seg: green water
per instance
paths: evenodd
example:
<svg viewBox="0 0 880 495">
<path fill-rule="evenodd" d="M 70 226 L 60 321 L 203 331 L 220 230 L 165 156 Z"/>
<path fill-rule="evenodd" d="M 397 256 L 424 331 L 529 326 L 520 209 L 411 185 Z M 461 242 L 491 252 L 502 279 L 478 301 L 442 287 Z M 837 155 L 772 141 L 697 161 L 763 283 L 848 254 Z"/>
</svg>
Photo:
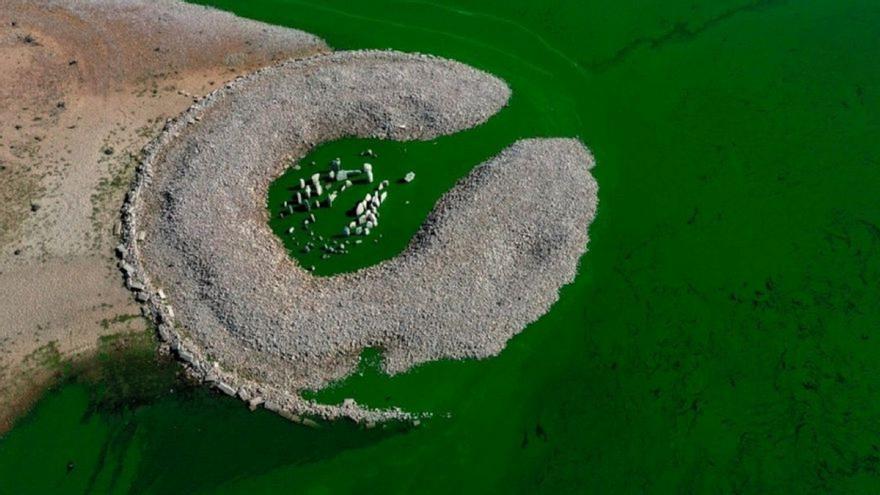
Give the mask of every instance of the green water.
<svg viewBox="0 0 880 495">
<path fill-rule="evenodd" d="M 580 274 L 549 313 L 514 339 L 499 357 L 483 361 L 434 363 L 390 379 L 377 374 L 373 355 L 358 376 L 316 395 L 327 402 L 351 396 L 373 405 L 393 405 L 436 414 L 418 428 L 362 429 L 343 423 L 310 430 L 199 389 L 184 389 L 169 379 L 169 392 L 107 404 L 118 392 L 94 382 L 74 381 L 54 390 L 0 442 L 0 493 L 138 493 L 500 493 L 878 493 L 880 487 L 880 276 L 880 139 L 880 60 L 880 4 L 868 1 L 710 2 L 525 2 L 516 0 L 475 2 L 221 1 L 215 3 L 238 14 L 316 32 L 336 48 L 393 48 L 452 57 L 504 77 L 515 91 L 511 106 L 482 128 L 449 138 L 451 143 L 479 135 L 472 148 L 437 152 L 448 172 L 433 188 L 427 174 L 432 162 L 413 158 L 412 165 L 414 194 L 437 198 L 454 177 L 522 136 L 578 136 L 596 153 L 601 205 Z M 372 263 L 405 245 L 387 228 L 376 250 L 365 248 L 328 272 Z M 418 205 L 392 225 L 412 230 L 411 220 L 425 214 Z M 397 161 L 376 162 L 393 174 Z"/>
</svg>

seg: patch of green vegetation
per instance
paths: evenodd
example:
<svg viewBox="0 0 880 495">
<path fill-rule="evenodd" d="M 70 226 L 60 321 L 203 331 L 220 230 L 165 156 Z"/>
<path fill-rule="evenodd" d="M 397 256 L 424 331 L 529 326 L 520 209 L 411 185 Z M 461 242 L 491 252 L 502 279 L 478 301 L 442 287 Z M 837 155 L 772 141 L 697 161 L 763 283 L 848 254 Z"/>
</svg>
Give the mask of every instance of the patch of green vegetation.
<svg viewBox="0 0 880 495">
<path fill-rule="evenodd" d="M 57 342 L 53 340 L 35 350 L 24 358 L 25 363 L 31 366 L 36 366 L 53 371 L 61 370 L 64 365 L 61 355 L 58 349 Z"/>
<path fill-rule="evenodd" d="M 111 318 L 106 318 L 102 319 L 99 323 L 104 330 L 109 329 L 110 326 L 113 325 L 126 323 L 130 321 L 139 319 L 142 317 L 138 314 L 121 314 Z"/>
<path fill-rule="evenodd" d="M 90 218 L 93 226 L 94 237 L 93 248 L 100 249 L 101 232 L 110 222 L 117 213 L 117 209 L 125 190 L 129 187 L 133 177 L 137 162 L 137 156 L 131 153 L 122 153 L 116 157 L 107 157 L 107 175 L 101 178 L 91 197 L 92 210 Z"/>
</svg>

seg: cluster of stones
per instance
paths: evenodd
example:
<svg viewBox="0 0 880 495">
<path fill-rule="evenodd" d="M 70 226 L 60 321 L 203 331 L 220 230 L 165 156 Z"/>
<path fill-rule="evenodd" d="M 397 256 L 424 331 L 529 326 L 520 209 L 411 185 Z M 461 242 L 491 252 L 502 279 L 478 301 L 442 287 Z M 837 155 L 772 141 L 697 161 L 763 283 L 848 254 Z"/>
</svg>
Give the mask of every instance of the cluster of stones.
<svg viewBox="0 0 880 495">
<path fill-rule="evenodd" d="M 366 194 L 363 200 L 357 203 L 354 209 L 356 220 L 351 221 L 348 226 L 344 227 L 342 233 L 344 236 L 355 235 L 360 235 L 369 236 L 372 229 L 378 226 L 380 213 L 379 208 L 386 199 L 388 193 L 384 190 L 389 184 L 387 180 L 383 180 L 375 190 Z M 365 164 L 365 169 L 369 171 L 368 180 L 372 183 L 372 175 L 371 168 L 366 168 L 371 164 Z"/>
<path fill-rule="evenodd" d="M 335 254 L 347 254 L 352 241 L 346 238 L 354 236 L 368 236 L 379 224 L 379 208 L 388 196 L 389 180 L 380 181 L 377 188 L 369 192 L 347 212 L 353 218 L 341 231 L 342 241 L 327 240 L 312 229 L 317 220 L 312 210 L 320 208 L 332 208 L 340 194 L 354 186 L 353 179 L 365 184 L 374 184 L 373 164 L 364 162 L 360 169 L 347 170 L 342 168 L 342 159 L 338 157 L 330 161 L 329 170 L 311 174 L 308 179 L 299 178 L 297 188 L 290 200 L 283 201 L 278 216 L 282 219 L 298 212 L 307 214 L 302 223 L 302 230 L 307 238 L 301 249 L 306 254 L 320 246 L 324 253 L 321 258 L 326 259 Z M 290 226 L 285 230 L 292 240 L 296 240 L 297 228 Z M 409 172 L 399 182 L 408 183 L 414 179 L 414 172 Z M 368 149 L 360 154 L 365 157 L 372 157 L 376 156 L 372 149 Z M 297 171 L 302 170 L 302 166 L 296 163 L 292 168 Z M 363 240 L 355 239 L 354 244 L 360 244 Z M 309 270 L 314 270 L 314 266 L 310 266 Z M 310 162 L 313 167 L 316 162 Z"/>
<path fill-rule="evenodd" d="M 363 348 L 383 348 L 383 370 L 395 374 L 423 362 L 444 358 L 481 358 L 499 353 L 509 338 L 546 312 L 558 298 L 558 288 L 572 280 L 587 243 L 587 227 L 596 213 L 597 187 L 589 172 L 594 160 L 583 146 L 575 139 L 537 139 L 520 141 L 474 170 L 442 198 L 405 251 L 393 260 L 349 274 L 317 279 L 294 262 L 268 226 L 264 200 L 270 182 L 284 171 L 283 156 L 304 157 L 316 144 L 346 136 L 398 139 L 429 139 L 479 125 L 505 105 L 510 93 L 503 81 L 458 63 L 429 56 L 370 51 L 337 53 L 267 68 L 218 90 L 171 124 L 148 149 L 123 210 L 124 236 L 120 262 L 128 280 L 138 282 L 145 308 L 157 323 L 161 336 L 197 376 L 224 392 L 299 421 L 302 414 L 330 418 L 345 417 L 368 423 L 392 419 L 414 419 L 414 415 L 396 408 L 377 410 L 365 408 L 349 399 L 338 405 L 319 404 L 301 397 L 300 390 L 321 388 L 354 372 Z"/>
</svg>

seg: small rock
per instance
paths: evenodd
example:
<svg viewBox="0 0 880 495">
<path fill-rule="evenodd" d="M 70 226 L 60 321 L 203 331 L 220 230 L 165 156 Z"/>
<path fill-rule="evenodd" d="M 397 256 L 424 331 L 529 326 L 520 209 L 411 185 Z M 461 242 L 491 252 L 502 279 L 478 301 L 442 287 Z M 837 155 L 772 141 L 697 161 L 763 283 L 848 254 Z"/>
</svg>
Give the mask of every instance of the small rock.
<svg viewBox="0 0 880 495">
<path fill-rule="evenodd" d="M 408 172 L 404 177 L 403 180 L 405 183 L 409 183 L 413 181 L 415 177 L 415 173 L 411 171 L 412 172 Z"/>
<path fill-rule="evenodd" d="M 236 390 L 232 387 L 224 382 L 221 381 L 216 384 L 216 387 L 222 392 L 226 394 L 234 397 L 236 394 Z"/>
</svg>

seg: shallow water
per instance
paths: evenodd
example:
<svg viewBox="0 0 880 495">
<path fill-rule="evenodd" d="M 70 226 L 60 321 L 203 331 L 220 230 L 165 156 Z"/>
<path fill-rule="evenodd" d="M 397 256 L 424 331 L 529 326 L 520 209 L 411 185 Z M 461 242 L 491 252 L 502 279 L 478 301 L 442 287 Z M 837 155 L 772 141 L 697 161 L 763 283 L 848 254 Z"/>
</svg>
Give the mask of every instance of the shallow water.
<svg viewBox="0 0 880 495">
<path fill-rule="evenodd" d="M 870 1 L 734 2 L 563 2 L 557 7 L 517 0 L 472 2 L 220 1 L 215 3 L 242 15 L 315 32 L 336 48 L 393 48 L 452 57 L 506 78 L 515 93 L 510 107 L 490 122 L 443 182 L 422 181 L 431 161 L 413 160 L 420 193 L 437 197 L 454 177 L 522 136 L 579 136 L 596 154 L 601 203 L 581 273 L 552 311 L 513 340 L 498 358 L 476 362 L 437 362 L 390 379 L 377 374 L 373 355 L 361 374 L 316 396 L 332 403 L 350 395 L 375 406 L 392 404 L 437 415 L 419 427 L 364 430 L 343 423 L 310 430 L 201 390 L 151 395 L 147 403 L 95 407 L 95 386 L 76 381 L 52 392 L 0 444 L 0 493 L 114 493 L 464 492 L 733 493 L 877 493 L 880 431 L 880 307 L 880 204 L 877 200 L 880 111 L 880 5 Z M 406 242 L 379 246 L 392 254 Z"/>
</svg>

